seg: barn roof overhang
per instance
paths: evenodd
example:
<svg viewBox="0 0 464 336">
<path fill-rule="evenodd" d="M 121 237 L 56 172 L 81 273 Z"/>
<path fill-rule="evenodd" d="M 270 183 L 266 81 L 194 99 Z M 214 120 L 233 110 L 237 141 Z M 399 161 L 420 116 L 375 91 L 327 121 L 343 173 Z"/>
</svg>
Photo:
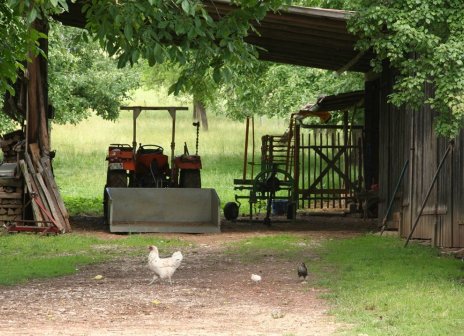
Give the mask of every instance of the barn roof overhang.
<svg viewBox="0 0 464 336">
<path fill-rule="evenodd" d="M 351 109 L 362 108 L 364 107 L 365 90 L 359 90 L 359 91 L 355 91 L 332 95 L 322 96 L 317 99 L 315 103 L 308 104 L 301 108 L 298 113 L 295 114 L 295 119 L 304 127 L 309 125 L 302 124 L 303 120 L 308 117 L 319 117 L 322 122 L 325 123 L 331 119 L 331 112 L 336 111 L 347 111 Z M 313 125 L 309 126 L 313 128 Z"/>
<path fill-rule="evenodd" d="M 367 72 L 371 69 L 369 63 L 372 55 L 356 51 L 354 47 L 357 40 L 356 36 L 348 32 L 347 21 L 353 12 L 339 10 L 290 6 L 277 12 L 270 12 L 260 21 L 255 23 L 256 32 L 251 32 L 245 41 L 259 47 L 259 58 L 263 60 L 330 70 L 341 71 L 347 70 L 361 72 Z M 62 24 L 83 28 L 85 24 L 85 16 L 82 12 L 83 0 L 69 3 L 69 11 L 56 17 Z M 229 1 L 223 0 L 205 1 L 205 7 L 211 16 L 216 19 L 228 14 L 234 7 Z"/>
<path fill-rule="evenodd" d="M 318 98 L 314 104 L 308 104 L 299 111 L 309 111 L 313 112 L 324 111 L 340 111 L 358 107 L 364 107 L 365 90 L 360 90 L 356 91 L 349 92 L 333 95 L 322 96 Z"/>
</svg>

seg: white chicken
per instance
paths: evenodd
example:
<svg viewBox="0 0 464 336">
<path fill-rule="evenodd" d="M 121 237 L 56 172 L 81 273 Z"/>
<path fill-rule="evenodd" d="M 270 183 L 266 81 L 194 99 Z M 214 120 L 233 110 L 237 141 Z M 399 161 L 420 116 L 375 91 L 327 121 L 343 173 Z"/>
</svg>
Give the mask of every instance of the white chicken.
<svg viewBox="0 0 464 336">
<path fill-rule="evenodd" d="M 251 276 L 251 280 L 256 283 L 260 282 L 262 279 L 262 277 L 261 276 L 256 274 L 252 274 Z"/>
<path fill-rule="evenodd" d="M 172 256 L 167 258 L 160 258 L 159 255 L 158 248 L 155 246 L 149 246 L 150 252 L 148 258 L 148 265 L 149 269 L 153 271 L 154 275 L 152 281 L 148 284 L 150 285 L 159 278 L 162 279 L 169 279 L 170 284 L 172 284 L 171 279 L 172 276 L 176 270 L 180 266 L 182 259 L 183 261 L 183 256 L 180 251 L 174 252 Z"/>
</svg>

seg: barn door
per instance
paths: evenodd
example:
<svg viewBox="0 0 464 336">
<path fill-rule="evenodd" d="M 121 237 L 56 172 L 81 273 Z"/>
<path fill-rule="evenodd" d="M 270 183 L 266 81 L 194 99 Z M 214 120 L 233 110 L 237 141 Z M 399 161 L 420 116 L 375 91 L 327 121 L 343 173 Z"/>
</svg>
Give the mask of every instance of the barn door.
<svg viewBox="0 0 464 336">
<path fill-rule="evenodd" d="M 341 126 L 311 126 L 301 133 L 299 152 L 300 169 L 299 182 L 300 208 L 319 209 L 346 209 L 350 201 L 354 199 L 355 193 L 363 188 L 362 137 L 362 126 L 348 128 Z"/>
</svg>

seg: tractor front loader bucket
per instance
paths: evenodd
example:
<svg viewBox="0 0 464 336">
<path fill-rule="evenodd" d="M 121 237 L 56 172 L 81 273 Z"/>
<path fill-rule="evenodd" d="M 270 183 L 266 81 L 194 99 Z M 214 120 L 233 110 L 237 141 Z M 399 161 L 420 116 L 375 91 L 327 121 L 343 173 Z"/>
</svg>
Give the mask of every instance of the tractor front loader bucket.
<svg viewBox="0 0 464 336">
<path fill-rule="evenodd" d="M 107 188 L 108 198 L 108 219 L 111 232 L 171 232 L 194 233 L 211 233 L 220 232 L 220 203 L 218 195 L 214 189 L 187 188 Z"/>
</svg>

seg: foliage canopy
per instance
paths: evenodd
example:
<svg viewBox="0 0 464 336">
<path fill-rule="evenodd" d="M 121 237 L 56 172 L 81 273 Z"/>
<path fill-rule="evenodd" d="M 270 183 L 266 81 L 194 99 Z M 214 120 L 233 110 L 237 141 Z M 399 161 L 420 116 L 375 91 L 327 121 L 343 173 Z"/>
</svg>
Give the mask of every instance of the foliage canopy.
<svg viewBox="0 0 464 336">
<path fill-rule="evenodd" d="M 56 112 L 54 122 L 62 124 L 67 123 L 75 124 L 90 116 L 91 109 L 105 119 L 115 120 L 119 114 L 119 108 L 124 99 L 129 98 L 128 93 L 139 86 L 139 78 L 137 69 L 130 69 L 126 67 L 118 70 L 116 66 L 117 61 L 103 53 L 98 44 L 93 41 L 83 42 L 82 37 L 82 30 L 70 27 L 65 27 L 59 24 L 53 23 L 50 27 L 49 38 L 50 42 L 49 55 L 49 90 L 50 100 Z"/>
<path fill-rule="evenodd" d="M 372 63 L 375 70 L 379 71 L 386 60 L 398 73 L 390 100 L 395 106 L 406 105 L 418 110 L 425 102 L 439 113 L 435 127 L 438 134 L 454 138 L 464 126 L 464 6 L 461 0 L 393 0 L 385 1 L 359 0 L 358 13 L 350 22 L 350 30 L 360 37 L 358 46 L 361 51 L 372 48 L 376 56 Z M 424 85 L 431 85 L 434 89 L 432 96 L 425 96 Z"/>
<path fill-rule="evenodd" d="M 261 71 L 260 66 L 255 67 L 257 50 L 243 41 L 249 31 L 254 29 L 252 23 L 261 20 L 268 11 L 277 9 L 283 5 L 293 3 L 312 6 L 337 7 L 357 10 L 357 14 L 350 20 L 350 30 L 360 37 L 358 48 L 365 51 L 371 49 L 377 54 L 373 62 L 374 70 L 380 70 L 382 63 L 387 61 L 399 72 L 390 101 L 396 105 L 407 105 L 418 109 L 424 102 L 440 113 L 435 123 L 438 134 L 455 137 L 464 125 L 464 7 L 461 0 L 353 0 L 308 0 L 304 1 L 276 0 L 265 1 L 253 0 L 232 1 L 239 6 L 236 10 L 217 21 L 213 20 L 200 0 L 175 0 L 171 1 L 153 0 L 125 1 L 104 0 L 99 1 L 88 1 L 85 7 L 88 22 L 87 28 L 109 54 L 117 58 L 120 68 L 128 63 L 134 64 L 141 58 L 147 59 L 150 65 L 159 64 L 168 60 L 180 65 L 180 77 L 171 90 L 176 93 L 198 89 L 200 78 L 207 78 L 206 85 L 230 82 L 235 73 Z M 29 52 L 38 53 L 36 41 L 41 36 L 28 26 L 35 18 L 48 16 L 66 8 L 66 0 L 9 0 L 0 5 L 0 35 L 2 46 L 0 54 L 3 63 L 0 69 L 0 90 L 11 90 L 16 71 L 21 69 L 21 61 L 27 59 Z M 433 86 L 435 92 L 429 97 L 425 97 L 423 88 L 425 84 Z"/>
</svg>

